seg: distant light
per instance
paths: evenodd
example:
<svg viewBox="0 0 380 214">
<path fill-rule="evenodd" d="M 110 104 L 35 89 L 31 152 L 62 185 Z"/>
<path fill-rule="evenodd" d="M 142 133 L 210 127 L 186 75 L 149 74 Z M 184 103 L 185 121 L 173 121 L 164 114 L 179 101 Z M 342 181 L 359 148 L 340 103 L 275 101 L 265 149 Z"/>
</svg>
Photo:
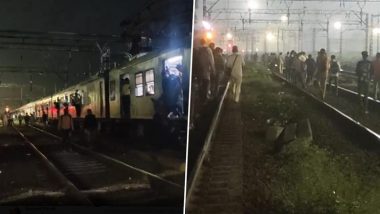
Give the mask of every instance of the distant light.
<svg viewBox="0 0 380 214">
<path fill-rule="evenodd" d="M 342 23 L 340 22 L 335 22 L 334 24 L 334 28 L 338 30 L 341 29 L 342 25 Z"/>
<path fill-rule="evenodd" d="M 4 111 L 8 113 L 9 111 L 9 107 L 7 107 L 4 109 L 6 110 Z"/>
<path fill-rule="evenodd" d="M 232 44 L 228 44 L 228 47 L 231 48 L 232 46 Z"/>
<path fill-rule="evenodd" d="M 243 48 L 242 52 L 244 53 L 245 51 Z"/>
<path fill-rule="evenodd" d="M 380 28 L 374 28 L 373 30 L 373 34 L 380 34 Z"/>
<path fill-rule="evenodd" d="M 282 14 L 281 19 L 282 22 L 286 22 L 288 19 L 289 18 L 285 15 L 283 15 Z"/>
<path fill-rule="evenodd" d="M 233 37 L 231 33 L 227 33 L 226 35 L 227 39 L 232 39 L 232 37 Z"/>
<path fill-rule="evenodd" d="M 211 30 L 211 24 L 210 23 L 206 21 L 202 21 L 202 23 L 203 27 L 207 30 Z"/>
<path fill-rule="evenodd" d="M 214 37 L 213 36 L 212 32 L 208 31 L 207 33 L 206 31 L 206 37 L 209 41 L 210 40 Z"/>
<path fill-rule="evenodd" d="M 254 50 L 257 52 L 260 50 L 257 48 Z"/>
<path fill-rule="evenodd" d="M 248 0 L 248 8 L 251 9 L 257 9 L 258 7 L 258 5 L 256 1 L 254 0 Z"/>
<path fill-rule="evenodd" d="M 266 38 L 268 41 L 272 41 L 274 39 L 274 35 L 270 32 L 268 34 L 267 32 Z"/>
</svg>

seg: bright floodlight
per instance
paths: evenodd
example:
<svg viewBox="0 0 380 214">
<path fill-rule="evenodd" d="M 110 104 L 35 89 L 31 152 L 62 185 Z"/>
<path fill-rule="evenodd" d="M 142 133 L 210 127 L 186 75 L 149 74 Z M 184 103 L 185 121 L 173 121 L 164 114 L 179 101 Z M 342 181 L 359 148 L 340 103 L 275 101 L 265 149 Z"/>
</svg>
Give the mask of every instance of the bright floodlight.
<svg viewBox="0 0 380 214">
<path fill-rule="evenodd" d="M 210 30 L 211 28 L 211 24 L 210 23 L 206 21 L 202 21 L 203 28 L 204 27 L 206 30 Z"/>
<path fill-rule="evenodd" d="M 342 23 L 340 22 L 335 22 L 334 24 L 334 28 L 338 30 L 341 29 L 342 25 Z"/>
<path fill-rule="evenodd" d="M 231 33 L 227 33 L 226 35 L 227 39 L 232 39 L 232 37 L 233 37 Z"/>
<path fill-rule="evenodd" d="M 251 9 L 257 9 L 258 7 L 257 2 L 254 0 L 248 0 L 248 8 Z"/>
<path fill-rule="evenodd" d="M 380 28 L 374 28 L 373 31 L 374 34 L 380 34 Z"/>
<path fill-rule="evenodd" d="M 283 15 L 282 14 L 281 19 L 282 22 L 286 22 L 288 19 L 289 18 L 285 15 Z"/>
<path fill-rule="evenodd" d="M 206 34 L 206 38 L 209 40 L 210 40 L 214 37 L 213 36 L 212 32 L 207 32 Z"/>
<path fill-rule="evenodd" d="M 268 41 L 272 41 L 274 39 L 274 35 L 270 32 L 268 34 L 267 32 L 266 38 Z"/>
</svg>

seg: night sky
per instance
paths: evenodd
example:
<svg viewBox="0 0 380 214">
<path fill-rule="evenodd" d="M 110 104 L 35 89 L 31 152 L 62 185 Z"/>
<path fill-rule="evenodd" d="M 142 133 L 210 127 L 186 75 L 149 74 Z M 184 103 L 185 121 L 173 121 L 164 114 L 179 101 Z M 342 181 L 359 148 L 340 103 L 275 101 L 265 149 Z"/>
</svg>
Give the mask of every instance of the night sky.
<svg viewBox="0 0 380 214">
<path fill-rule="evenodd" d="M 92 33 L 115 34 L 120 33 L 119 23 L 125 18 L 134 16 L 151 0 L 112 0 L 108 1 L 104 0 L 40 0 L 15 0 L 9 1 L 5 0 L 1 0 L 0 15 L 1 13 L 0 24 L 0 30 L 13 29 L 28 31 L 62 31 L 82 33 Z"/>
</svg>

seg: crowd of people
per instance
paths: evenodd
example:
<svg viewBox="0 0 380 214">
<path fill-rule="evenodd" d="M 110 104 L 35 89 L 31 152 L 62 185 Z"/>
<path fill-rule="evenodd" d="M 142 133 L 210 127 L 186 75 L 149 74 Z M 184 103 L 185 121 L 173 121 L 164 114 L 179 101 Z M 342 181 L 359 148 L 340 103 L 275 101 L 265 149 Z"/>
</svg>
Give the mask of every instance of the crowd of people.
<svg viewBox="0 0 380 214">
<path fill-rule="evenodd" d="M 242 69 L 245 64 L 243 56 L 239 53 L 237 45 L 232 47 L 232 54 L 228 55 L 223 55 L 223 49 L 219 47 L 215 47 L 215 43 L 211 42 L 208 45 L 205 39 L 200 39 L 201 47 L 194 50 L 193 65 L 193 84 L 195 84 L 199 87 L 197 91 L 199 95 L 200 103 L 205 105 L 210 100 L 216 97 L 219 93 L 220 89 L 227 80 L 231 80 L 234 101 L 239 102 L 240 91 L 242 79 Z"/>
<path fill-rule="evenodd" d="M 212 100 L 218 96 L 228 80 L 231 82 L 232 94 L 233 100 L 238 104 L 240 97 L 241 86 L 243 75 L 243 67 L 245 64 L 244 57 L 240 54 L 237 46 L 233 46 L 231 54 L 226 55 L 221 47 L 216 47 L 215 43 L 211 42 L 207 43 L 206 39 L 201 39 L 200 42 L 201 46 L 193 50 L 192 89 L 191 114 L 192 118 L 189 120 L 193 121 L 194 117 Z"/>
<path fill-rule="evenodd" d="M 283 57 L 281 52 L 278 56 L 274 53 L 269 54 L 263 54 L 261 60 L 265 64 L 272 70 L 276 71 L 284 75 L 288 81 L 303 88 L 309 87 L 313 85 L 319 87 L 321 98 L 325 99 L 327 87 L 331 89 L 334 85 L 334 93 L 338 95 L 339 78 L 340 74 L 343 70 L 340 63 L 335 55 L 328 56 L 326 50 L 322 48 L 318 53 L 315 60 L 311 54 L 306 55 L 306 53 L 302 51 L 297 53 L 293 50 L 289 52 Z M 365 112 L 368 113 L 368 97 L 370 93 L 371 84 L 373 81 L 373 97 L 377 100 L 379 99 L 380 77 L 380 53 L 376 54 L 375 59 L 371 62 L 368 58 L 369 56 L 367 51 L 363 51 L 361 60 L 357 62 L 355 72 L 357 79 L 357 92 L 359 96 L 360 103 L 364 108 Z M 252 60 L 257 61 L 258 57 L 256 56 Z"/>
<path fill-rule="evenodd" d="M 14 125 L 14 120 L 16 120 L 19 126 L 26 125 L 32 125 L 38 122 L 46 128 L 49 124 L 47 112 L 44 111 L 42 117 L 37 119 L 33 113 L 29 114 L 28 113 L 22 114 L 13 114 L 13 115 L 8 112 L 4 112 L 2 115 L 2 120 L 3 126 L 10 126 Z M 96 133 L 98 125 L 97 120 L 91 109 L 87 109 L 87 113 L 83 121 L 83 129 L 81 132 L 88 146 L 92 148 L 94 144 L 95 138 Z M 58 117 L 58 123 L 57 128 L 60 133 L 62 137 L 62 141 L 67 145 L 74 130 L 74 123 L 73 118 L 69 112 L 68 107 L 64 107 L 64 113 Z"/>
</svg>

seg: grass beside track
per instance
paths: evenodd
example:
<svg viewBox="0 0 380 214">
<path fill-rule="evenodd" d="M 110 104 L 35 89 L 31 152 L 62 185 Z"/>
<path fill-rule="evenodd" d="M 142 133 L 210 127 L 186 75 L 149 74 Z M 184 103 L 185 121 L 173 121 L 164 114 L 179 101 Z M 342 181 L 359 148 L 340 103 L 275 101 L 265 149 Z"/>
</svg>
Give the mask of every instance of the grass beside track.
<svg viewBox="0 0 380 214">
<path fill-rule="evenodd" d="M 280 83 L 272 80 L 270 73 L 266 72 L 264 67 L 257 65 L 248 65 L 243 78 L 241 106 L 242 111 L 244 151 L 244 194 L 243 198 L 245 207 L 247 213 L 378 213 L 380 196 L 380 158 L 378 152 L 365 150 L 360 145 L 360 140 L 347 137 L 347 130 L 343 130 L 336 121 L 332 120 L 300 94 Z M 284 146 L 280 152 L 274 152 L 274 144 L 265 141 L 265 132 L 268 120 L 281 125 L 298 121 L 309 117 L 312 127 L 314 140 L 310 142 L 297 140 Z"/>
</svg>

